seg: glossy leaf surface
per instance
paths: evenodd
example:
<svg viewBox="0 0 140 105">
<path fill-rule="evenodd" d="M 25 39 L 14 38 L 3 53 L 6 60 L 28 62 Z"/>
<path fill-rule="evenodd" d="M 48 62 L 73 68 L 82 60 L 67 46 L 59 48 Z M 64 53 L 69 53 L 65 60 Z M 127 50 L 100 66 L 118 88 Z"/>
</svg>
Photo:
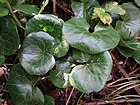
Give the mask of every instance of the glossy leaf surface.
<svg viewBox="0 0 140 105">
<path fill-rule="evenodd" d="M 118 49 L 121 54 L 126 57 L 131 57 L 133 54 L 133 50 L 129 48 L 123 47 L 118 47 Z"/>
<path fill-rule="evenodd" d="M 7 87 L 9 92 L 10 92 L 10 94 L 15 105 L 43 105 L 44 103 L 44 97 L 42 93 L 39 88 L 35 87 L 34 86 L 36 82 L 38 79 L 38 77 L 32 76 L 26 73 L 26 72 L 22 67 L 20 64 L 18 64 L 14 66 L 11 71 L 10 74 L 8 81 Z"/>
<path fill-rule="evenodd" d="M 71 5 L 72 9 L 73 10 L 75 15 L 79 17 L 85 17 L 83 16 L 84 14 L 84 5 L 81 1 L 77 1 L 73 0 Z"/>
<path fill-rule="evenodd" d="M 73 49 L 73 53 L 72 56 L 75 61 L 79 63 L 83 63 L 88 62 L 88 61 L 91 56 L 91 55 L 85 53 L 75 49 Z"/>
<path fill-rule="evenodd" d="M 45 74 L 51 69 L 52 69 L 55 64 L 55 60 L 53 56 L 50 54 L 49 53 L 52 48 L 53 48 L 55 41 L 53 37 L 48 34 L 44 32 L 38 32 L 34 33 L 30 33 L 25 40 L 23 46 L 21 57 L 21 63 L 24 68 L 29 74 L 34 75 L 41 75 Z"/>
<path fill-rule="evenodd" d="M 42 14 L 38 15 L 35 16 L 27 22 L 26 27 L 26 36 L 32 32 L 44 31 L 44 32 L 48 33 L 52 36 L 54 37 L 55 41 L 55 45 L 52 50 L 51 52 L 54 56 L 59 57 L 60 57 L 64 56 L 67 52 L 69 48 L 69 46 L 65 39 L 64 40 L 64 35 L 63 37 L 62 32 L 63 20 L 60 19 L 53 15 L 46 14 L 40 15 Z"/>
<path fill-rule="evenodd" d="M 140 13 L 139 15 L 140 11 L 140 10 L 137 6 L 136 8 L 136 5 L 130 2 L 128 3 L 124 3 L 122 6 L 122 7 L 126 12 L 127 13 L 123 16 L 122 17 L 123 21 L 120 21 L 116 23 L 116 29 L 119 33 L 120 35 L 124 37 L 127 36 L 132 37 L 137 33 L 140 31 L 140 21 L 139 17 L 140 19 Z"/>
<path fill-rule="evenodd" d="M 69 78 L 70 82 L 73 87 L 78 89 L 80 91 L 86 93 L 97 92 L 101 90 L 104 86 L 107 80 L 109 75 L 110 75 L 112 67 L 112 60 L 110 54 L 107 52 L 102 53 L 97 55 L 92 55 L 89 60 L 85 65 L 78 65 L 72 69 L 72 73 L 71 71 Z"/>
<path fill-rule="evenodd" d="M 11 18 L 7 16 L 8 17 L 0 17 L 0 27 L 1 25 L 0 32 L 0 54 L 5 55 L 10 55 L 14 53 L 18 48 L 19 44 L 19 37 L 17 29 L 16 24 Z"/>
<path fill-rule="evenodd" d="M 66 59 L 57 60 L 56 63 L 56 69 L 54 70 L 52 70 L 49 72 L 51 80 L 55 86 L 59 87 L 60 88 L 66 88 L 71 86 L 69 82 L 69 75 L 71 71 L 71 67 L 72 63 L 70 61 L 71 57 L 67 56 L 69 57 L 64 58 Z"/>
<path fill-rule="evenodd" d="M 13 8 L 17 11 L 19 11 L 29 15 L 34 15 L 38 13 L 39 12 L 39 8 L 35 7 L 37 6 L 26 4 L 19 4 L 17 5 Z"/>
<path fill-rule="evenodd" d="M 107 12 L 114 13 L 121 15 L 124 15 L 125 14 L 125 10 L 121 8 L 120 4 L 119 6 L 117 2 L 109 2 L 111 3 L 107 3 L 105 6 L 105 9 Z"/>
<path fill-rule="evenodd" d="M 89 54 L 95 54 L 100 53 L 104 51 L 108 50 L 117 46 L 120 39 L 120 37 L 116 31 L 110 26 L 106 26 L 102 25 L 98 27 L 101 27 L 100 30 L 93 33 L 91 33 L 87 30 L 89 30 L 89 24 L 82 18 L 78 18 L 74 17 L 65 23 L 64 24 L 63 29 L 63 33 L 68 43 L 73 47 L 79 50 Z"/>
</svg>

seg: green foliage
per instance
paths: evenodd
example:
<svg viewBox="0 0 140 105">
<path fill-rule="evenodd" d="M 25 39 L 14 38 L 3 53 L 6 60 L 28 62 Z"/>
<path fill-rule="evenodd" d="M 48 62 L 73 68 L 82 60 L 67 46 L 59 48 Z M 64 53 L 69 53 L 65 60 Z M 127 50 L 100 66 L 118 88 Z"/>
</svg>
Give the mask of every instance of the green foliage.
<svg viewBox="0 0 140 105">
<path fill-rule="evenodd" d="M 117 2 L 111 2 L 105 5 L 105 9 L 107 12 L 114 13 L 121 15 L 124 15 L 126 13 L 124 9 L 122 9 L 120 5 L 119 6 Z"/>
<path fill-rule="evenodd" d="M 47 33 L 43 32 L 33 32 L 29 34 L 24 41 L 23 46 L 21 57 L 21 64 L 29 74 L 34 75 L 41 75 L 45 74 L 51 69 L 52 69 L 55 64 L 55 60 L 53 56 L 50 54 L 49 53 L 51 49 L 52 49 L 54 45 L 54 40 L 55 42 L 54 38 Z"/>
<path fill-rule="evenodd" d="M 0 67 L 3 63 L 4 65 L 5 59 L 6 58 L 2 55 L 0 55 Z"/>
<path fill-rule="evenodd" d="M 8 10 L 4 4 L 0 2 L 0 17 L 3 16 L 9 15 L 8 14 Z"/>
<path fill-rule="evenodd" d="M 15 105 L 54 105 L 54 99 L 49 96 L 44 96 L 40 89 L 35 84 L 42 79 L 38 77 L 43 77 L 47 75 L 55 86 L 61 88 L 67 88 L 71 86 L 75 88 L 84 93 L 98 92 L 103 88 L 111 72 L 112 66 L 113 64 L 111 56 L 108 51 L 117 47 L 121 54 L 126 57 L 130 57 L 134 58 L 137 63 L 140 64 L 140 44 L 136 36 L 136 35 L 140 30 L 140 4 L 138 0 L 134 2 L 123 3 L 122 5 L 118 5 L 118 3 L 113 1 L 109 2 L 99 5 L 98 0 L 73 0 L 71 6 L 75 16 L 65 22 L 61 19 L 51 14 L 42 14 L 38 13 L 40 9 L 33 5 L 27 4 L 25 0 L 0 0 L 0 65 L 5 64 L 5 57 L 14 54 L 19 57 L 19 61 L 13 62 L 13 66 L 10 73 L 6 87 L 8 90 L 13 101 Z M 23 17 L 27 19 L 27 22 L 25 22 L 25 30 L 18 18 L 23 18 Z M 13 11 L 16 11 L 16 16 L 15 14 Z M 17 30 L 17 25 L 19 26 Z"/>
<path fill-rule="evenodd" d="M 16 10 L 24 13 L 30 15 L 34 15 L 38 13 L 39 12 L 39 8 L 35 7 L 34 5 L 24 4 L 18 4 L 13 8 Z"/>
<path fill-rule="evenodd" d="M 110 54 L 107 52 L 102 53 L 97 55 L 91 55 L 91 56 L 87 62 L 83 65 L 78 65 L 73 68 L 71 73 L 70 74 L 69 79 L 72 86 L 76 88 L 82 92 L 87 93 L 94 92 L 92 91 L 96 92 L 100 91 L 104 86 L 108 78 L 108 77 L 110 74 L 112 67 L 112 60 Z"/>
<path fill-rule="evenodd" d="M 80 18 L 74 17 L 68 21 L 64 23 L 63 32 L 66 39 L 71 46 L 79 50 L 89 54 L 97 54 L 113 48 L 117 46 L 119 42 L 120 38 L 119 34 L 112 28 L 114 27 L 109 26 L 105 26 L 102 24 L 98 25 L 98 29 L 100 26 L 100 30 L 96 30 L 96 32 L 92 33 L 89 32 L 89 25 L 84 18 Z"/>
<path fill-rule="evenodd" d="M 38 77 L 29 75 L 22 67 L 20 64 L 16 64 L 18 65 L 15 65 L 12 69 L 10 74 L 8 83 L 7 84 L 8 91 L 9 91 L 13 101 L 15 104 L 16 105 L 28 105 L 32 104 L 37 105 L 43 105 L 44 101 L 44 97 L 42 93 L 39 88 L 35 87 L 34 86 L 36 82 L 38 79 Z"/>
<path fill-rule="evenodd" d="M 17 28 L 16 24 L 10 17 L 6 16 L 7 17 L 0 17 L 0 27 L 1 25 L 0 32 L 0 54 L 5 55 L 10 55 L 14 53 L 16 53 L 14 52 L 18 49 L 19 43 L 19 37 Z"/>
</svg>

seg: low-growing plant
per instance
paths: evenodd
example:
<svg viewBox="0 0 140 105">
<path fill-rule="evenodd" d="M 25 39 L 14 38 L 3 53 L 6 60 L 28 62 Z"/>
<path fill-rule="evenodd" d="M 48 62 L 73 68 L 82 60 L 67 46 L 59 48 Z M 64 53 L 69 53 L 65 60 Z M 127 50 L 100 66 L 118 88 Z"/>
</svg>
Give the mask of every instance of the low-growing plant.
<svg viewBox="0 0 140 105">
<path fill-rule="evenodd" d="M 140 44 L 136 35 L 140 30 L 140 2 L 137 0 L 134 2 L 130 2 L 124 3 L 120 5 L 117 2 L 111 1 L 99 4 L 100 1 L 94 0 L 72 0 L 71 6 L 75 16 L 65 22 L 61 19 L 51 14 L 41 14 L 44 8 L 45 3 L 41 9 L 29 4 L 26 4 L 25 0 L 0 0 L 0 63 L 1 65 L 5 64 L 5 57 L 10 56 L 8 55 L 16 54 L 19 60 L 18 64 L 13 64 L 6 86 L 9 92 L 13 102 L 16 105 L 45 105 L 54 104 L 54 100 L 52 97 L 44 95 L 41 91 L 36 85 L 37 81 L 41 81 L 41 77 L 43 77 L 47 72 L 51 80 L 56 87 L 63 88 L 73 87 L 84 93 L 99 92 L 104 86 L 107 81 L 112 69 L 113 62 L 109 50 L 117 47 L 122 55 L 126 57 L 133 57 L 140 65 Z M 14 10 L 19 14 L 24 13 L 31 18 L 25 23 L 25 28 L 15 15 Z M 23 41 L 20 41 L 20 36 L 18 31 L 17 26 L 25 32 Z M 46 4 L 48 1 L 46 0 Z"/>
</svg>

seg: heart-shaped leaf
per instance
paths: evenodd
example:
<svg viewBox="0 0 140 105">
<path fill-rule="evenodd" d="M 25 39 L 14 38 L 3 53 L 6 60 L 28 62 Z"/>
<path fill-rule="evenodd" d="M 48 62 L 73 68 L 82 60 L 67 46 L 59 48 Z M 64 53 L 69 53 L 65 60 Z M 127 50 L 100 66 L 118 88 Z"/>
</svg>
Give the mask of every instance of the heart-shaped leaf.
<svg viewBox="0 0 140 105">
<path fill-rule="evenodd" d="M 44 103 L 44 97 L 42 93 L 39 88 L 35 87 L 34 86 L 36 82 L 38 79 L 38 77 L 34 76 L 32 76 L 26 73 L 26 72 L 22 67 L 20 64 L 16 64 L 18 65 L 15 65 L 12 69 L 10 73 L 10 75 L 8 79 L 8 83 L 7 85 L 8 91 L 9 91 L 13 101 L 15 105 L 43 105 Z"/>
<path fill-rule="evenodd" d="M 114 13 L 121 15 L 124 15 L 125 14 L 125 10 L 123 9 L 122 8 L 120 5 L 119 6 L 117 2 L 109 2 L 111 3 L 107 3 L 105 6 L 105 9 L 107 12 Z"/>
<path fill-rule="evenodd" d="M 64 40 L 64 36 L 62 34 L 62 27 L 64 22 L 62 22 L 64 21 L 60 19 L 53 15 L 45 14 L 41 15 L 43 14 L 40 14 L 35 16 L 27 22 L 26 27 L 26 36 L 32 32 L 44 31 L 44 32 L 48 33 L 52 36 L 54 37 L 55 41 L 55 45 L 52 50 L 51 52 L 54 56 L 58 57 L 62 57 L 62 56 L 66 55 L 67 52 L 69 48 L 69 46 L 65 39 Z"/>
<path fill-rule="evenodd" d="M 29 74 L 34 75 L 41 75 L 45 74 L 51 69 L 52 69 L 55 64 L 55 60 L 53 56 L 50 54 L 49 53 L 52 48 L 53 48 L 55 41 L 53 37 L 48 34 L 44 32 L 39 32 L 33 33 L 35 32 L 31 33 L 30 33 L 25 40 L 23 46 L 23 48 L 21 56 L 21 63 L 24 68 Z"/>
<path fill-rule="evenodd" d="M 2 55 L 0 55 L 0 67 L 5 61 L 5 57 Z"/>
<path fill-rule="evenodd" d="M 0 17 L 0 28 L 1 26 L 0 31 L 0 54 L 5 55 L 10 55 L 14 53 L 18 48 L 19 44 L 19 38 L 17 29 L 16 24 L 11 18 L 7 16 L 8 17 Z"/>
<path fill-rule="evenodd" d="M 72 65 L 70 61 L 71 61 L 71 57 L 70 56 L 63 58 L 62 60 L 62 57 L 59 61 L 59 58 L 56 62 L 56 69 L 54 70 L 50 70 L 49 75 L 50 73 L 50 77 L 54 85 L 60 88 L 66 88 L 71 86 L 69 82 L 69 75 L 71 71 L 71 65 Z"/>
<path fill-rule="evenodd" d="M 96 92 L 100 91 L 104 86 L 111 72 L 112 66 L 112 60 L 110 54 L 107 52 L 102 53 L 97 55 L 91 55 L 90 59 L 89 59 L 88 63 L 87 63 L 84 65 L 79 65 L 73 68 L 71 73 L 70 74 L 69 78 L 70 82 L 73 87 L 78 89 L 80 91 L 85 93 Z"/>
<path fill-rule="evenodd" d="M 70 20 L 65 23 L 64 24 L 63 29 L 63 33 L 66 39 L 71 46 L 86 53 L 91 54 L 95 54 L 100 53 L 107 50 L 111 49 L 117 46 L 120 39 L 120 37 L 116 31 L 110 26 L 106 26 L 102 25 L 102 29 L 104 30 L 100 30 L 93 33 L 91 33 L 87 30 L 89 30 L 89 24 L 85 21 L 86 20 L 82 18 L 78 18 L 74 17 L 70 19 Z"/>
<path fill-rule="evenodd" d="M 17 11 L 19 11 L 29 15 L 34 15 L 38 13 L 39 12 L 39 8 L 35 7 L 37 6 L 26 4 L 19 4 L 17 5 L 13 8 Z"/>
</svg>

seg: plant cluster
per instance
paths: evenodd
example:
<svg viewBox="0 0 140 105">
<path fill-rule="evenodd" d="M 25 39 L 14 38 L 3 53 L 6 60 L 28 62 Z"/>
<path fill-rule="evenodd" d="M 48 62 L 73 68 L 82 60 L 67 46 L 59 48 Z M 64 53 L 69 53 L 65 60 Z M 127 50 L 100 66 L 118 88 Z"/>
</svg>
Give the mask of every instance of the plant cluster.
<svg viewBox="0 0 140 105">
<path fill-rule="evenodd" d="M 40 9 L 33 5 L 27 4 L 25 0 L 0 0 L 0 65 L 5 64 L 5 57 L 16 53 L 19 60 L 19 64 L 13 64 L 6 86 L 14 104 L 17 105 L 44 105 L 53 104 L 54 99 L 52 97 L 44 95 L 41 91 L 36 85 L 37 82 L 41 80 L 44 75 L 48 73 L 51 80 L 56 87 L 63 88 L 73 87 L 84 93 L 98 92 L 103 88 L 111 72 L 113 63 L 109 50 L 117 47 L 122 55 L 126 57 L 133 57 L 139 65 L 140 63 L 140 49 L 139 36 L 135 35 L 140 31 L 140 2 L 137 0 L 133 2 L 124 3 L 120 5 L 116 2 L 112 1 L 108 1 L 101 5 L 97 0 L 72 0 L 71 6 L 75 16 L 65 22 L 61 19 L 51 14 L 42 14 L 43 9 L 48 2 L 48 0 L 45 2 L 41 9 Z M 19 14 L 23 13 L 29 16 L 33 16 L 26 23 L 24 27 L 15 14 L 15 12 Z M 17 26 L 25 31 L 23 43 L 20 39 L 20 36 L 18 31 Z"/>
</svg>

